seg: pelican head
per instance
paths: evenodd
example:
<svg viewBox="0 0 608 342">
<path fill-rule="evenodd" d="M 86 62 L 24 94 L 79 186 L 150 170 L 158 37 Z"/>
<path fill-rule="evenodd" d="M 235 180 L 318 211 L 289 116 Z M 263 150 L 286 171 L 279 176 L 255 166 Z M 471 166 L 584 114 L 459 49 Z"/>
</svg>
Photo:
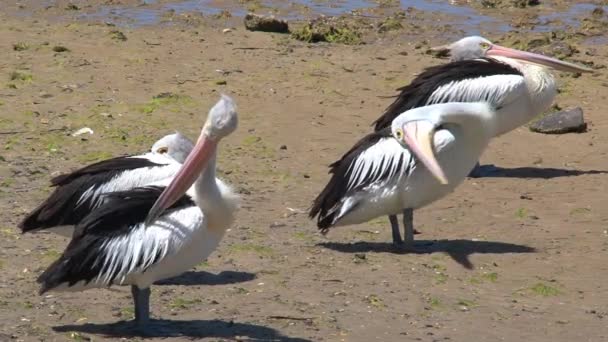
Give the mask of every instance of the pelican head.
<svg viewBox="0 0 608 342">
<path fill-rule="evenodd" d="M 441 124 L 439 117 L 425 111 L 425 107 L 420 107 L 409 111 L 399 116 L 392 121 L 391 131 L 394 138 L 402 145 L 410 150 L 427 168 L 441 184 L 448 184 L 447 177 L 436 159 L 434 151 L 434 134 Z"/>
<path fill-rule="evenodd" d="M 459 61 L 487 57 L 504 57 L 516 60 L 525 63 L 538 65 L 568 72 L 593 72 L 593 70 L 582 66 L 580 66 L 543 55 L 504 47 L 493 43 L 487 39 L 477 36 L 469 36 L 450 44 L 431 48 L 431 50 L 445 52 L 451 59 L 451 61 Z"/>
<path fill-rule="evenodd" d="M 196 144 L 178 172 L 173 179 L 160 196 L 150 211 L 146 220 L 146 224 L 148 225 L 155 221 L 163 212 L 177 201 L 194 183 L 200 176 L 211 159 L 215 157 L 216 147 L 220 140 L 236 130 L 238 123 L 238 119 L 235 101 L 228 96 L 222 95 L 219 101 L 211 108 Z"/>
<path fill-rule="evenodd" d="M 191 140 L 181 133 L 176 131 L 174 134 L 170 134 L 163 137 L 156 142 L 154 144 L 151 149 L 151 153 L 165 154 L 180 163 L 184 162 L 189 154 L 193 150 L 194 144 Z"/>
</svg>

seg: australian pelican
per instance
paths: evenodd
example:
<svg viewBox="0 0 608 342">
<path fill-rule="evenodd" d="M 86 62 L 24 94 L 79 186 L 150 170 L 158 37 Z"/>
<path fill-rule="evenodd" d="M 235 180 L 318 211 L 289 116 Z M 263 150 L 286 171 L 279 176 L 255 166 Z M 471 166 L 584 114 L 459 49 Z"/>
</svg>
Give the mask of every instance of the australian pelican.
<svg viewBox="0 0 608 342">
<path fill-rule="evenodd" d="M 557 93 L 557 86 L 549 68 L 569 72 L 591 72 L 591 69 L 542 55 L 513 49 L 494 44 L 485 38 L 474 36 L 464 38 L 454 43 L 434 48 L 434 50 L 443 50 L 451 56 L 451 63 L 430 67 L 420 74 L 409 84 L 399 89 L 400 93 L 395 100 L 374 123 L 375 131 L 380 131 L 391 126 L 392 121 L 402 113 L 410 109 L 431 104 L 451 102 L 486 102 L 496 109 L 496 136 L 506 133 L 523 125 L 550 107 Z M 393 229 L 395 244 L 401 240 L 398 228 L 398 220 L 395 215 L 389 218 Z M 481 176 L 482 172 L 476 168 L 472 176 Z M 406 214 L 405 221 L 411 220 Z"/>
<path fill-rule="evenodd" d="M 591 69 L 542 55 L 513 49 L 497 45 L 482 37 L 473 36 L 464 38 L 454 43 L 433 49 L 447 51 L 451 57 L 451 63 L 430 67 L 420 74 L 409 84 L 399 89 L 400 93 L 397 98 L 374 123 L 376 131 L 390 127 L 392 120 L 407 110 L 417 107 L 438 103 L 453 102 L 487 102 L 496 109 L 497 121 L 496 135 L 504 134 L 528 122 L 534 117 L 550 107 L 557 93 L 556 83 L 548 68 L 574 73 L 593 72 Z"/>
<path fill-rule="evenodd" d="M 100 206 L 102 202 L 103 194 L 107 192 L 124 191 L 139 187 L 171 177 L 178 171 L 181 165 L 193 148 L 193 143 L 183 134 L 176 132 L 160 139 L 152 145 L 150 152 L 140 155 L 118 157 L 98 162 L 84 167 L 68 174 L 59 175 L 51 180 L 51 186 L 56 187 L 50 196 L 22 220 L 19 226 L 23 233 L 52 228 L 52 232 L 71 237 L 73 230 L 73 226 L 80 222 L 89 213 Z"/>
<path fill-rule="evenodd" d="M 443 197 L 455 189 L 466 177 L 496 132 L 497 116 L 493 107 L 485 102 L 435 104 L 411 109 L 394 119 L 390 127 L 372 133 L 362 139 L 339 160 L 331 165 L 331 179 L 323 190 L 314 201 L 310 213 L 311 218 L 317 217 L 317 226 L 324 234 L 330 227 L 362 223 L 383 215 L 390 215 L 394 244 L 403 244 L 400 235 L 396 214 L 404 213 L 405 238 L 406 248 L 413 248 L 413 211 Z"/>
<path fill-rule="evenodd" d="M 216 248 L 228 227 L 233 223 L 240 198 L 225 184 L 215 177 L 216 168 L 215 163 L 217 146 L 221 139 L 232 133 L 237 128 L 237 115 L 235 102 L 224 94 L 221 99 L 210 111 L 197 143 L 174 178 L 123 191 L 106 193 L 104 203 L 84 218 L 76 227 L 71 241 L 60 258 L 51 265 L 38 279 L 42 293 L 52 290 L 76 291 L 114 285 L 131 285 L 135 308 L 136 328 L 146 331 L 149 318 L 149 306 L 150 286 L 156 281 L 178 275 L 204 260 Z M 161 201 L 162 211 L 146 224 L 146 217 L 157 200 Z M 168 194 L 170 202 L 163 202 Z"/>
</svg>

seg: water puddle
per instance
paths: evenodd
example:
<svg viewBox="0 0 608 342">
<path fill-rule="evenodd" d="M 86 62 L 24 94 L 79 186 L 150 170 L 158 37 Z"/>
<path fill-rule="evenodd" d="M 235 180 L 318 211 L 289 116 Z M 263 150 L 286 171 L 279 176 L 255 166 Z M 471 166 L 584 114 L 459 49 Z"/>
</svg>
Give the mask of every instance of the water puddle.
<svg viewBox="0 0 608 342">
<path fill-rule="evenodd" d="M 558 29 L 562 29 L 568 26 L 575 28 L 580 27 L 580 18 L 587 16 L 596 8 L 602 8 L 604 12 L 608 12 L 608 6 L 602 6 L 586 3 L 581 3 L 573 5 L 565 11 L 553 13 L 546 15 L 539 16 L 540 25 L 536 26 L 533 31 L 538 32 L 546 32 Z M 545 24 L 542 23 L 551 23 L 554 22 L 558 22 L 561 23 L 557 25 Z"/>
<path fill-rule="evenodd" d="M 515 29 L 507 20 L 483 14 L 468 6 L 453 4 L 454 0 L 400 0 L 400 8 L 380 6 L 377 2 L 369 0 L 294 0 L 290 1 L 262 0 L 257 3 L 259 13 L 273 12 L 279 17 L 289 20 L 298 20 L 322 15 L 335 16 L 355 11 L 370 16 L 389 14 L 399 9 L 404 10 L 410 7 L 431 15 L 433 24 L 451 25 L 455 31 L 462 31 L 465 35 L 478 34 L 482 31 L 497 33 L 507 32 Z M 80 19 L 110 22 L 119 26 L 129 26 L 133 27 L 159 24 L 169 14 L 178 15 L 189 13 L 205 15 L 215 15 L 227 9 L 233 16 L 240 17 L 247 13 L 247 5 L 235 0 L 222 1 L 218 0 L 183 0 L 179 1 L 161 0 L 144 0 L 137 5 L 111 5 L 95 7 L 94 12 L 76 14 L 76 18 Z M 600 6 L 589 3 L 577 3 L 566 9 L 547 14 L 539 15 L 532 32 L 546 32 L 567 27 L 579 27 L 581 18 L 589 15 L 594 8 L 599 7 L 608 12 L 608 5 Z M 43 2 L 49 6 L 59 6 L 63 2 L 44 0 L 38 3 Z M 526 13 L 533 13 L 538 10 L 532 8 Z M 68 14 L 73 18 L 74 14 Z"/>
</svg>

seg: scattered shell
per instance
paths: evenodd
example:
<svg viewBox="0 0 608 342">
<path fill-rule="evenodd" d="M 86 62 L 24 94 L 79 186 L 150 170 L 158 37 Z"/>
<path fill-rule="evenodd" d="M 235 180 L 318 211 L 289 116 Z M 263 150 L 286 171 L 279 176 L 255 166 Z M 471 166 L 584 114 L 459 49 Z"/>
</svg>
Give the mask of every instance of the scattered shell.
<svg viewBox="0 0 608 342">
<path fill-rule="evenodd" d="M 72 134 L 73 137 L 79 136 L 80 135 L 85 134 L 87 133 L 92 135 L 94 132 L 91 128 L 87 127 L 84 127 L 78 130 L 73 133 Z"/>
</svg>

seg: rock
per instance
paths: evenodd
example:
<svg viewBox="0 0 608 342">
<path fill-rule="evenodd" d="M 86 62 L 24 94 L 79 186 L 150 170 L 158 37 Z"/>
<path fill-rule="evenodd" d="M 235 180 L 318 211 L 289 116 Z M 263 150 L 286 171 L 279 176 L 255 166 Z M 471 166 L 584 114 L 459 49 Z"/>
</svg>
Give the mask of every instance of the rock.
<svg viewBox="0 0 608 342">
<path fill-rule="evenodd" d="M 278 19 L 273 16 L 262 16 L 251 13 L 248 13 L 244 19 L 244 23 L 247 30 L 254 31 L 274 32 L 279 33 L 289 33 L 289 29 L 288 24 L 286 21 Z"/>
<path fill-rule="evenodd" d="M 577 133 L 585 132 L 587 128 L 586 122 L 584 121 L 583 112 L 579 106 L 575 108 L 561 111 L 550 114 L 531 124 L 529 129 L 534 132 L 548 134 L 562 134 L 572 132 L 579 132 Z"/>
<path fill-rule="evenodd" d="M 68 52 L 70 51 L 67 47 L 58 45 L 59 46 L 55 46 L 51 49 L 55 52 L 61 53 L 62 52 Z"/>
<path fill-rule="evenodd" d="M 536 6 L 540 4 L 540 0 L 479 0 L 472 4 L 477 4 L 477 3 L 483 7 L 488 8 L 509 8 L 513 7 L 518 8 L 525 8 L 529 6 Z"/>
</svg>

